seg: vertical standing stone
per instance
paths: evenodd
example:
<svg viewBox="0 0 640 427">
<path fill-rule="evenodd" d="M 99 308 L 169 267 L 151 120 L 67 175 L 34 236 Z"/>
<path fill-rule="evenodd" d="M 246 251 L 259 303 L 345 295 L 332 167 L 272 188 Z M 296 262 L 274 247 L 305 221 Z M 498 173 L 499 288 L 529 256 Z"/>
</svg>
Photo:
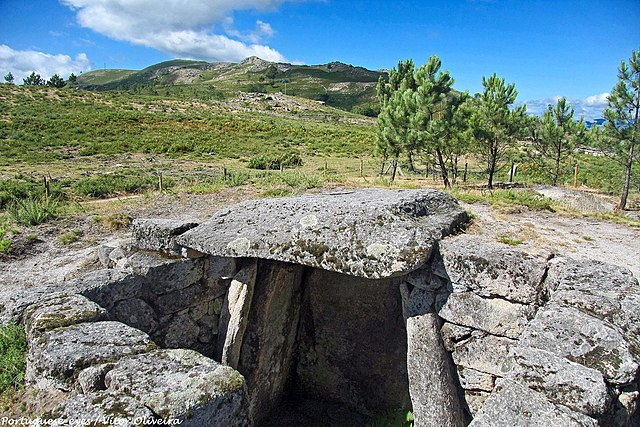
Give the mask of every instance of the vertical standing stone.
<svg viewBox="0 0 640 427">
<path fill-rule="evenodd" d="M 259 260 L 258 269 L 249 317 L 250 321 L 245 332 L 237 370 L 243 374 L 247 382 L 249 395 L 249 414 L 254 423 L 262 416 L 266 415 L 280 402 L 290 371 L 300 312 L 300 286 L 304 267 L 297 265 L 271 261 Z"/>
<path fill-rule="evenodd" d="M 456 380 L 455 366 L 443 343 L 440 330 L 442 321 L 435 312 L 434 305 L 436 298 L 434 292 L 418 288 L 411 289 L 404 283 L 400 288 L 403 302 L 403 312 L 406 318 L 407 342 L 407 366 L 409 381 L 409 391 L 413 405 L 414 423 L 415 427 L 462 427 L 468 424 L 466 407 L 461 390 Z"/>
<path fill-rule="evenodd" d="M 226 296 L 224 300 L 219 322 L 218 345 L 217 356 L 222 363 L 237 369 L 244 336 L 249 318 L 251 303 L 253 297 L 256 279 L 257 269 L 257 260 L 252 260 L 249 264 L 241 268 L 239 272 L 235 275 L 230 285 Z"/>
</svg>

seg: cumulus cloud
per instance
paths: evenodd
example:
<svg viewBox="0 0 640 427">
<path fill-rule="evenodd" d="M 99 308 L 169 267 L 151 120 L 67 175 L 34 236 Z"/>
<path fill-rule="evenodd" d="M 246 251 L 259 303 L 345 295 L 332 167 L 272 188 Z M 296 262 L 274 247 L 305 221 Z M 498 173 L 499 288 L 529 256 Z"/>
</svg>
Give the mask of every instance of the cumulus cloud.
<svg viewBox="0 0 640 427">
<path fill-rule="evenodd" d="M 176 57 L 214 61 L 239 61 L 248 56 L 258 56 L 265 60 L 284 61 L 284 56 L 276 50 L 264 44 L 260 44 L 264 38 L 273 35 L 274 31 L 268 23 L 257 21 L 255 30 L 242 34 L 229 25 L 233 12 L 239 10 L 272 10 L 281 5 L 284 0 L 192 0 L 188 2 L 181 0 L 165 0 L 161 2 L 154 0 L 61 0 L 61 2 L 75 11 L 79 24 L 111 38 L 160 50 Z"/>
<path fill-rule="evenodd" d="M 82 53 L 73 58 L 67 55 L 59 54 L 55 55 L 31 50 L 15 50 L 6 45 L 0 45 L 0 71 L 4 77 L 6 73 L 11 72 L 15 79 L 15 83 L 22 84 L 22 79 L 34 72 L 40 74 L 42 78 L 46 79 L 50 78 L 53 74 L 57 74 L 65 79 L 72 73 L 77 74 L 91 70 L 91 64 L 86 54 Z"/>
<path fill-rule="evenodd" d="M 581 99 L 574 99 L 568 98 L 568 100 L 575 112 L 574 117 L 579 118 L 583 117 L 587 120 L 591 120 L 603 117 L 603 111 L 607 108 L 609 93 L 601 93 Z M 542 115 L 547 108 L 548 105 L 555 105 L 560 96 L 555 96 L 541 100 L 528 100 L 521 103 L 526 104 L 528 113 L 536 115 Z"/>
</svg>

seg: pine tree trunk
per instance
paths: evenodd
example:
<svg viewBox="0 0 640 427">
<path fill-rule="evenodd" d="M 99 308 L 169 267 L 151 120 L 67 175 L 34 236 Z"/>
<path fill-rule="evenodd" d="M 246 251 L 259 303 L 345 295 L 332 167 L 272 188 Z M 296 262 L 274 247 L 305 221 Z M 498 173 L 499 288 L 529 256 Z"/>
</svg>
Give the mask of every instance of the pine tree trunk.
<svg viewBox="0 0 640 427">
<path fill-rule="evenodd" d="M 445 162 L 444 161 L 442 153 L 440 149 L 441 148 L 436 148 L 436 153 L 438 158 L 438 162 L 440 167 L 444 186 L 446 188 L 450 188 L 451 186 L 450 181 L 449 183 L 448 175 Z"/>
<path fill-rule="evenodd" d="M 625 210 L 631 181 L 631 175 L 633 163 L 635 152 L 635 148 L 636 140 L 638 137 L 638 127 L 639 109 L 637 105 L 635 110 L 634 125 L 633 123 L 634 128 L 631 134 L 631 139 L 629 151 L 629 155 L 626 166 L 625 177 L 625 181 L 618 210 Z"/>
<path fill-rule="evenodd" d="M 413 173 L 415 173 L 416 172 L 414 166 L 413 159 L 413 155 L 412 151 L 408 151 L 407 155 L 408 157 L 408 170 Z"/>
<path fill-rule="evenodd" d="M 397 160 L 395 157 L 392 161 L 392 171 L 391 182 L 394 182 L 396 174 L 397 168 Z"/>
</svg>

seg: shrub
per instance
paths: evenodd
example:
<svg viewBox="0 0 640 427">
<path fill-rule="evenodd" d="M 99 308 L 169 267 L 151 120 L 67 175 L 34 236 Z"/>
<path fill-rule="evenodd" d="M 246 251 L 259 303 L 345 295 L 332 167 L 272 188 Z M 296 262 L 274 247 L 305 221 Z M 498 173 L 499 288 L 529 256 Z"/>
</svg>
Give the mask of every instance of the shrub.
<svg viewBox="0 0 640 427">
<path fill-rule="evenodd" d="M 61 206 L 57 198 L 39 196 L 22 199 L 15 199 L 8 209 L 9 216 L 18 224 L 28 226 L 37 225 L 58 217 L 61 210 Z"/>
<path fill-rule="evenodd" d="M 248 161 L 248 167 L 252 169 L 265 170 L 275 170 L 280 169 L 280 166 L 287 167 L 303 166 L 303 161 L 300 154 L 290 152 L 278 155 L 261 155 L 253 157 Z"/>
<path fill-rule="evenodd" d="M 26 340 L 25 333 L 21 326 L 13 324 L 14 325 L 0 325 L 0 393 L 10 389 L 17 389 L 22 387 L 24 378 L 25 368 Z"/>
<path fill-rule="evenodd" d="M 115 174 L 107 174 L 86 178 L 75 182 L 72 187 L 74 193 L 81 196 L 86 196 L 100 198 L 119 193 L 135 193 L 156 188 L 158 184 L 158 178 L 150 175 L 132 175 L 121 173 Z M 172 180 L 165 178 L 163 181 L 164 188 L 170 188 L 173 184 Z"/>
</svg>

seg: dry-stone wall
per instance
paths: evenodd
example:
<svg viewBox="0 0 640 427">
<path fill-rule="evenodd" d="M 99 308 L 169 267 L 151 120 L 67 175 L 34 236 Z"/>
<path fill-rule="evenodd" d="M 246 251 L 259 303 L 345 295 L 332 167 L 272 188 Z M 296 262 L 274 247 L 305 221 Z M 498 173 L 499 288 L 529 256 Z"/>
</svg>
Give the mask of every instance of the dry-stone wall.
<svg viewBox="0 0 640 427">
<path fill-rule="evenodd" d="M 68 284 L 20 292 L 1 302 L 0 318 L 23 321 L 28 335 L 27 381 L 43 389 L 54 388 L 66 391 L 69 398 L 46 415 L 56 420 L 119 418 L 125 423 L 177 419 L 190 426 L 262 424 L 289 396 L 336 403 L 368 417 L 389 409 L 413 410 L 416 426 L 511 426 L 515 425 L 632 426 L 640 423 L 637 407 L 640 372 L 640 285 L 628 270 L 597 262 L 580 262 L 552 255 L 539 259 L 465 234 L 446 238 L 466 221 L 466 214 L 451 197 L 433 190 L 362 190 L 350 192 L 248 202 L 225 209 L 201 225 L 165 220 L 135 220 L 132 242 L 97 249 L 105 268 Z"/>
</svg>

